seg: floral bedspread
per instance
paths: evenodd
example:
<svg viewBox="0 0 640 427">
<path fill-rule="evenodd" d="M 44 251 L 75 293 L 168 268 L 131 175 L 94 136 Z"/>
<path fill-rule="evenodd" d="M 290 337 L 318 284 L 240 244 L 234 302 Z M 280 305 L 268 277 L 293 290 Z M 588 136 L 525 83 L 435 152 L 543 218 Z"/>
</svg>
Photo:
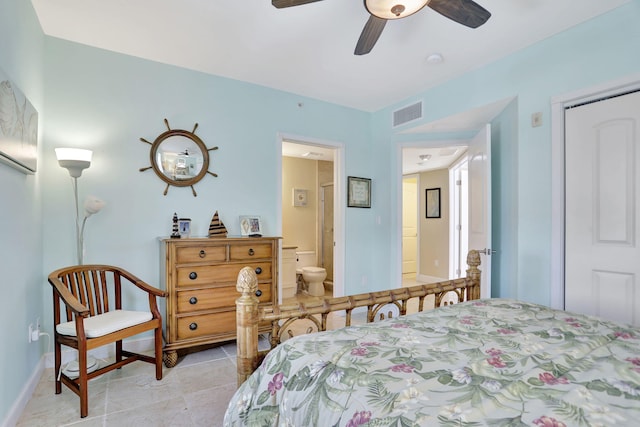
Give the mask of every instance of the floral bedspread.
<svg viewBox="0 0 640 427">
<path fill-rule="evenodd" d="M 224 421 L 225 426 L 502 426 L 620 426 L 640 425 L 640 329 L 599 319 L 512 300 L 493 299 L 467 302 L 381 322 L 292 338 L 271 351 L 262 366 L 244 383 L 231 400 Z"/>
</svg>

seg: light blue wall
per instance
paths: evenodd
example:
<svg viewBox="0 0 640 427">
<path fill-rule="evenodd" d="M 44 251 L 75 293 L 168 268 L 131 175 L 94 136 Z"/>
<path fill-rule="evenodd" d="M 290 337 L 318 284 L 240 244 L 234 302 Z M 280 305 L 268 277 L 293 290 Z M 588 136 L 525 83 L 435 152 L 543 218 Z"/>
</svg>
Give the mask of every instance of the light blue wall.
<svg viewBox="0 0 640 427">
<path fill-rule="evenodd" d="M 29 344 L 27 339 L 29 323 L 35 323 L 37 317 L 43 317 L 42 291 L 46 282 L 43 276 L 42 265 L 41 213 L 40 208 L 41 180 L 39 174 L 28 175 L 0 163 L 0 263 L 2 296 L 0 300 L 0 322 L 3 326 L 1 334 L 2 350 L 0 354 L 0 421 L 5 418 L 21 390 L 33 373 L 45 347 L 46 341 Z M 44 119 L 42 72 L 43 36 L 30 2 L 21 0 L 0 0 L 0 68 L 31 102 L 39 113 L 40 124 Z"/>
<path fill-rule="evenodd" d="M 1 373 L 0 419 L 4 418 L 37 364 L 45 342 L 26 344 L 26 326 L 40 315 L 47 330 L 51 328 L 51 295 L 44 276 L 53 269 L 74 262 L 71 180 L 66 171 L 57 166 L 52 148 L 63 145 L 94 149 L 94 162 L 79 180 L 80 195 L 94 194 L 108 202 L 104 210 L 89 220 L 86 235 L 86 261 L 119 264 L 154 284 L 158 278 L 157 236 L 169 234 L 173 212 L 192 218 L 194 233 L 204 235 L 215 209 L 232 233 L 238 233 L 237 216 L 243 214 L 262 215 L 268 234 L 278 234 L 277 132 L 342 143 L 345 147 L 345 175 L 372 177 L 372 209 L 346 209 L 346 293 L 389 287 L 401 276 L 394 260 L 398 259 L 398 144 L 408 139 L 390 128 L 390 111 L 419 99 L 425 100 L 424 123 L 507 98 L 517 98 L 494 122 L 494 211 L 500 218 L 494 226 L 494 244 L 502 251 L 494 269 L 494 294 L 549 304 L 549 253 L 551 238 L 551 154 L 550 97 L 640 72 L 639 0 L 515 54 L 384 109 L 370 114 L 236 81 L 201 74 L 42 36 L 30 3 L 22 0 L 0 0 L 0 67 L 9 74 L 41 113 L 39 173 L 27 176 L 0 164 L 0 223 L 4 224 L 0 246 L 4 286 L 13 290 L 13 299 L 0 298 L 0 322 L 16 327 L 3 333 L 3 344 L 12 350 L 0 352 Z M 199 197 L 194 198 L 188 189 L 173 188 L 163 197 L 164 184 L 150 171 L 140 173 L 138 169 L 149 165 L 148 145 L 139 141 L 140 137 L 152 140 L 165 129 L 162 119 L 167 118 L 173 128 L 189 128 L 199 122 L 197 133 L 208 146 L 217 146 L 210 169 L 220 177 L 207 177 L 195 187 Z M 530 128 L 530 114 L 543 112 L 543 127 Z M 413 140 L 435 138 L 431 135 L 417 135 Z"/>
<path fill-rule="evenodd" d="M 512 283 L 493 283 L 493 293 L 545 304 L 550 304 L 551 194 L 551 128 L 550 105 L 552 97 L 640 73 L 640 25 L 640 1 L 636 0 L 615 10 L 479 69 L 384 109 L 374 114 L 373 121 L 376 173 L 379 194 L 389 194 L 391 202 L 397 198 L 396 178 L 399 174 L 396 157 L 398 144 L 408 138 L 389 128 L 391 111 L 419 100 L 424 100 L 424 118 L 413 126 L 429 122 L 508 98 L 517 97 L 517 107 L 499 120 L 511 136 L 493 143 L 500 174 L 499 189 L 493 186 L 495 192 L 503 195 L 503 205 L 493 205 L 493 211 L 503 215 L 517 212 L 517 219 L 495 224 L 494 243 L 499 251 L 501 268 Z M 391 203 L 386 212 L 379 213 L 390 226 L 388 240 L 375 247 L 375 255 L 379 260 L 382 253 L 394 260 L 399 227 L 395 206 Z M 533 112 L 543 112 L 543 126 L 534 128 L 530 126 Z M 390 270 L 378 264 L 379 273 L 399 277 L 395 266 Z M 506 144 L 518 144 L 515 148 L 502 146 Z M 512 124 L 503 123 L 506 117 Z M 420 137 L 411 135 L 412 141 Z M 513 190 L 506 188 L 515 185 Z"/>
<path fill-rule="evenodd" d="M 517 298 L 517 266 L 507 254 L 516 253 L 518 249 L 517 244 L 517 234 L 512 231 L 517 229 L 518 219 L 517 187 L 518 125 L 517 114 L 518 116 L 517 99 L 509 103 L 505 109 L 491 122 L 492 144 L 491 142 L 492 160 L 492 247 L 496 250 L 496 254 L 492 256 L 492 297 Z"/>
<path fill-rule="evenodd" d="M 186 70 L 47 37 L 45 60 L 45 105 L 48 115 L 43 138 L 43 204 L 47 219 L 44 226 L 44 271 L 49 271 L 74 262 L 71 181 L 66 170 L 57 166 L 53 148 L 61 146 L 75 146 L 93 149 L 94 161 L 78 181 L 81 201 L 89 193 L 106 201 L 106 208 L 88 220 L 85 237 L 85 263 L 105 263 L 123 266 L 150 283 L 158 284 L 159 268 L 158 237 L 170 235 L 172 214 L 192 218 L 192 235 L 206 236 L 210 221 L 216 209 L 231 234 L 240 235 L 238 215 L 252 214 L 262 216 L 265 235 L 281 235 L 281 225 L 277 217 L 279 210 L 279 160 L 282 151 L 277 138 L 279 132 L 345 144 L 347 173 L 370 176 L 374 173 L 368 153 L 370 117 L 367 113 L 254 85 Z M 164 197 L 165 184 L 151 170 L 141 173 L 138 168 L 149 166 L 149 145 L 140 141 L 141 136 L 151 142 L 165 129 L 164 117 L 173 128 L 191 129 L 198 122 L 196 133 L 208 147 L 219 146 L 212 156 L 210 168 L 218 177 L 207 176 L 195 186 L 197 197 L 187 188 L 171 187 Z M 372 253 L 350 245 L 346 250 L 347 263 L 346 270 L 347 284 L 367 271 Z M 360 242 L 370 238 L 370 232 L 349 209 L 346 217 L 347 241 Z M 50 318 L 50 304 L 45 304 L 45 317 Z"/>
</svg>

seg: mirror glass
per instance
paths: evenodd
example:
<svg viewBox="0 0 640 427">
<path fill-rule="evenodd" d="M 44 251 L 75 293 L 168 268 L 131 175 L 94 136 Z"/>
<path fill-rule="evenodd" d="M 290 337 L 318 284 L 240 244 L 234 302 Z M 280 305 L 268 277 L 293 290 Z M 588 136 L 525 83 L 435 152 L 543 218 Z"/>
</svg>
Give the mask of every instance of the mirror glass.
<svg viewBox="0 0 640 427">
<path fill-rule="evenodd" d="M 159 144 L 156 151 L 154 161 L 157 166 L 158 171 L 170 180 L 175 181 L 188 181 L 199 175 L 203 167 L 203 153 L 200 147 L 191 139 L 184 136 L 176 135 L 166 139 Z"/>
</svg>

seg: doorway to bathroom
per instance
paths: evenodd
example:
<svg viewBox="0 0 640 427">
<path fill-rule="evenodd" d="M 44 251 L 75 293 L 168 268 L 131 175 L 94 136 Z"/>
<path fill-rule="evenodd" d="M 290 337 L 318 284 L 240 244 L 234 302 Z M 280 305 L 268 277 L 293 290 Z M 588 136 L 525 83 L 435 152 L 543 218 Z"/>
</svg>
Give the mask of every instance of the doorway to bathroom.
<svg viewBox="0 0 640 427">
<path fill-rule="evenodd" d="M 343 206 L 338 201 L 343 199 L 340 194 L 342 145 L 329 142 L 287 137 L 283 136 L 281 142 L 282 146 L 281 167 L 281 208 L 283 261 L 287 254 L 292 254 L 295 268 L 284 266 L 281 270 L 283 275 L 281 283 L 289 283 L 294 279 L 297 287 L 292 293 L 297 296 L 302 295 L 320 296 L 316 285 L 312 293 L 308 288 L 309 282 L 302 280 L 302 270 L 314 267 L 327 273 L 323 281 L 324 292 L 322 296 L 339 296 L 343 294 L 342 277 L 343 273 L 342 250 L 344 246 L 344 233 L 342 229 Z M 291 296 L 292 290 L 288 290 L 287 296 Z M 295 279 L 290 276 L 295 272 Z"/>
</svg>

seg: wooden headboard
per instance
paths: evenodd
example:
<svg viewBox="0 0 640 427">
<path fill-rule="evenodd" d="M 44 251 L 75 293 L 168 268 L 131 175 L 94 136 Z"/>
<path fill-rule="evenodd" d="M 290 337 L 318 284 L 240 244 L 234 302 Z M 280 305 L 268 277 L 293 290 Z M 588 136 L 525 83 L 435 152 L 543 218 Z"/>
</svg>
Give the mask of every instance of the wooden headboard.
<svg viewBox="0 0 640 427">
<path fill-rule="evenodd" d="M 269 350 L 258 351 L 259 326 L 271 325 L 270 340 L 270 347 L 274 348 L 283 340 L 283 336 L 294 322 L 304 319 L 310 321 L 316 331 L 327 331 L 327 320 L 330 313 L 344 314 L 344 326 L 351 326 L 353 312 L 357 309 L 366 307 L 366 322 L 370 323 L 385 317 L 384 307 L 390 307 L 399 315 L 407 314 L 407 305 L 410 300 L 417 299 L 417 311 L 438 307 L 443 303 L 447 294 L 453 293 L 456 303 L 480 298 L 480 257 L 478 251 L 470 250 L 467 257 L 466 277 L 434 283 L 334 298 L 326 298 L 313 303 L 303 303 L 259 308 L 259 301 L 255 294 L 258 288 L 257 276 L 251 267 L 244 267 L 238 275 L 237 290 L 242 294 L 236 301 L 237 345 L 237 370 L 238 386 L 244 382 L 259 365 Z M 433 305 L 425 308 L 425 299 L 433 294 Z M 387 312 L 386 317 L 390 317 L 393 312 Z"/>
</svg>

